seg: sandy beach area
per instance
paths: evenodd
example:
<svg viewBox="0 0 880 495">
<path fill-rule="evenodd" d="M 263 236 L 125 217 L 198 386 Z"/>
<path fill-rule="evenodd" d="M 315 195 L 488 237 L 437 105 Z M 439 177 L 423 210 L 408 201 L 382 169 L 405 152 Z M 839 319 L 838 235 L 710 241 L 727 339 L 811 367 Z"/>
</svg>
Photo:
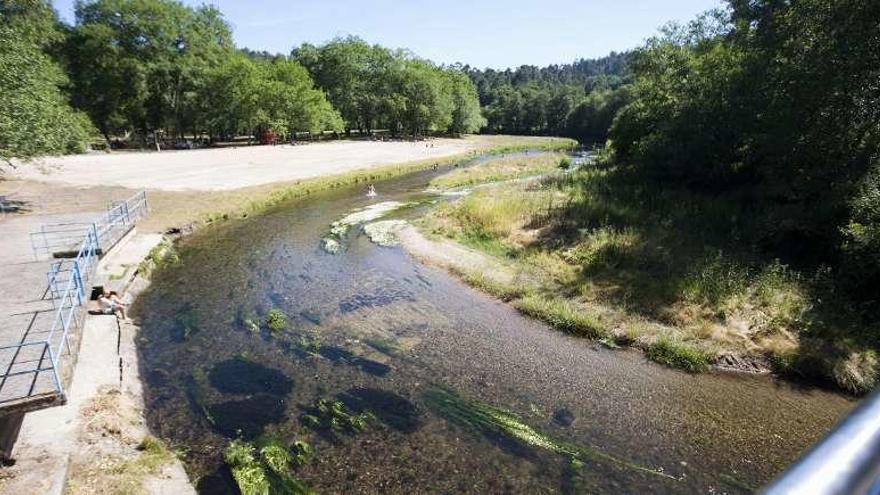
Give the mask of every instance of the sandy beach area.
<svg viewBox="0 0 880 495">
<path fill-rule="evenodd" d="M 278 182 L 305 179 L 392 164 L 447 157 L 480 148 L 488 144 L 481 138 L 435 139 L 428 141 L 410 142 L 339 141 L 301 145 L 257 146 L 180 151 L 95 153 L 57 157 L 47 157 L 27 163 L 18 163 L 13 178 L 75 186 L 118 186 L 132 189 L 145 188 L 149 190 L 176 191 L 223 191 Z"/>
</svg>

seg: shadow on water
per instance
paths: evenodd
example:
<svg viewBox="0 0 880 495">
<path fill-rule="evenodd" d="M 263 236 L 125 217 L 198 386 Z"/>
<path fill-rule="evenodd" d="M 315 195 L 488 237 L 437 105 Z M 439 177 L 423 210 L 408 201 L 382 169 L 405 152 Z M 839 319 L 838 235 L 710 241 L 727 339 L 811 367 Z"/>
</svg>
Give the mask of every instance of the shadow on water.
<svg viewBox="0 0 880 495">
<path fill-rule="evenodd" d="M 266 426 L 281 422 L 284 418 L 285 407 L 283 399 L 269 394 L 258 394 L 242 400 L 234 400 L 206 406 L 207 412 L 214 429 L 221 434 L 229 438 L 236 438 L 253 439 L 262 434 Z"/>
<path fill-rule="evenodd" d="M 234 358 L 220 362 L 214 365 L 208 374 L 210 384 L 219 391 L 230 394 L 252 394 L 263 393 L 271 395 L 282 396 L 287 394 L 292 390 L 293 382 L 278 370 L 253 362 L 238 356 Z"/>
<path fill-rule="evenodd" d="M 197 492 L 201 494 L 220 495 L 238 495 L 241 493 L 234 479 L 230 470 L 225 464 L 221 464 L 217 470 L 212 473 L 201 478 L 196 485 Z"/>
<path fill-rule="evenodd" d="M 319 355 L 335 363 L 349 365 L 371 375 L 379 377 L 384 377 L 392 368 L 385 364 L 355 355 L 355 354 L 341 347 L 332 345 L 323 345 L 318 352 Z"/>
<path fill-rule="evenodd" d="M 398 394 L 377 388 L 353 388 L 339 395 L 338 398 L 349 408 L 356 411 L 370 411 L 383 423 L 389 427 L 403 433 L 412 433 L 419 429 L 422 424 L 421 411 L 412 402 Z"/>
</svg>

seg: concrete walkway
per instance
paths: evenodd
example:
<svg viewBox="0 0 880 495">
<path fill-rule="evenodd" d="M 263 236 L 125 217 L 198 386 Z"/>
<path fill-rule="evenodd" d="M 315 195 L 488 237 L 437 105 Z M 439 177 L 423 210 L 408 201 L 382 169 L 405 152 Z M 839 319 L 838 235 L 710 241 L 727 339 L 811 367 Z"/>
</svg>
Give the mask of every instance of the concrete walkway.
<svg viewBox="0 0 880 495">
<path fill-rule="evenodd" d="M 31 248 L 29 233 L 40 229 L 41 225 L 47 224 L 88 221 L 98 216 L 98 212 L 61 215 L 7 215 L 0 218 L 0 301 L 0 347 L 45 340 L 56 314 L 52 301 L 47 296 L 47 274 L 51 261 L 47 259 L 35 260 Z M 0 372 L 29 372 L 0 380 L 0 412 L 10 407 L 22 408 L 27 410 L 53 400 L 54 380 L 51 371 L 35 372 L 38 367 L 48 368 L 48 357 L 44 353 L 45 346 L 34 345 L 25 347 L 0 350 Z M 64 373 L 69 373 L 70 360 L 65 357 L 61 367 Z M 60 343 L 60 332 L 53 336 L 53 349 Z M 77 335 L 73 334 L 70 347 L 75 348 Z"/>
<path fill-rule="evenodd" d="M 79 443 L 80 430 L 88 419 L 82 416 L 82 408 L 93 400 L 101 388 L 108 385 L 118 387 L 128 396 L 141 400 L 142 394 L 135 341 L 136 327 L 127 322 L 119 322 L 115 316 L 86 315 L 79 356 L 68 392 L 68 403 L 62 406 L 32 412 L 26 414 L 13 455 L 17 464 L 12 468 L 13 476 L 0 485 L 2 493 L 31 494 L 63 494 L 70 461 L 82 447 Z M 140 262 L 161 239 L 160 234 L 135 235 L 130 239 L 117 245 L 98 265 L 94 280 L 113 280 L 116 290 L 125 291 L 135 273 L 133 265 Z M 166 467 L 149 491 L 153 493 L 194 493 L 179 462 Z"/>
</svg>

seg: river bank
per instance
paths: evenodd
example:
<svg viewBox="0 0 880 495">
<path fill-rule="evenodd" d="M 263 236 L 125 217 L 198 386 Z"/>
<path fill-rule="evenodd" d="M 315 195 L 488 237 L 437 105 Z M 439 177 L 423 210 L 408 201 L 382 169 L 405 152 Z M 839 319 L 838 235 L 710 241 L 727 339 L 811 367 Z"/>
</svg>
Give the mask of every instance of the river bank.
<svg viewBox="0 0 880 495">
<path fill-rule="evenodd" d="M 830 340 L 820 335 L 835 334 L 831 322 L 822 322 L 807 278 L 777 261 L 762 262 L 739 255 L 735 246 L 710 240 L 714 225 L 697 211 L 713 211 L 708 203 L 695 204 L 695 198 L 654 199 L 650 207 L 644 195 L 632 194 L 633 186 L 616 179 L 613 169 L 592 168 L 571 173 L 553 173 L 529 181 L 496 183 L 488 173 L 486 184 L 472 190 L 455 189 L 462 184 L 448 176 L 431 182 L 453 196 L 459 190 L 461 199 L 442 205 L 415 223 L 425 238 L 410 230 L 402 238 L 405 250 L 453 269 L 468 283 L 514 305 L 522 313 L 535 317 L 564 332 L 590 338 L 610 347 L 635 347 L 658 363 L 692 372 L 715 369 L 787 375 L 820 380 L 857 395 L 871 389 L 877 377 L 877 359 L 873 350 L 849 343 L 846 339 Z M 450 241 L 468 249 L 471 253 L 449 260 Z M 728 214 L 716 208 L 718 216 Z"/>
</svg>

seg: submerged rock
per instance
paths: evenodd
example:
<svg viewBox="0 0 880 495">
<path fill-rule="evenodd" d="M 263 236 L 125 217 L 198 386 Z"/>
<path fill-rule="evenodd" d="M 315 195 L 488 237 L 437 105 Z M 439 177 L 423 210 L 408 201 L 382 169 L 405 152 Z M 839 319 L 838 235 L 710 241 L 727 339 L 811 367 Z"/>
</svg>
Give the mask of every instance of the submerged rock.
<svg viewBox="0 0 880 495">
<path fill-rule="evenodd" d="M 351 226 L 377 220 L 389 212 L 407 205 L 408 204 L 395 201 L 387 201 L 368 206 L 364 208 L 359 209 L 337 221 L 332 223 L 330 233 L 336 237 L 340 237 L 346 233 Z"/>
<path fill-rule="evenodd" d="M 371 242 L 384 247 L 389 247 L 397 245 L 400 243 L 397 232 L 408 223 L 403 220 L 385 220 L 364 225 L 363 230 L 366 235 L 370 238 Z"/>
<path fill-rule="evenodd" d="M 267 394 L 257 394 L 246 399 L 229 401 L 207 406 L 207 411 L 213 427 L 219 433 L 230 438 L 240 438 L 250 439 L 258 437 L 267 425 L 281 422 L 284 418 L 284 409 L 283 400 L 279 397 Z"/>
<path fill-rule="evenodd" d="M 338 254 L 341 248 L 340 243 L 336 239 L 330 238 L 323 238 L 321 244 L 322 249 L 330 254 Z"/>
<path fill-rule="evenodd" d="M 561 408 L 554 411 L 553 416 L 553 421 L 558 424 L 562 426 L 567 427 L 572 425 L 575 419 L 573 412 L 566 408 Z"/>
</svg>

